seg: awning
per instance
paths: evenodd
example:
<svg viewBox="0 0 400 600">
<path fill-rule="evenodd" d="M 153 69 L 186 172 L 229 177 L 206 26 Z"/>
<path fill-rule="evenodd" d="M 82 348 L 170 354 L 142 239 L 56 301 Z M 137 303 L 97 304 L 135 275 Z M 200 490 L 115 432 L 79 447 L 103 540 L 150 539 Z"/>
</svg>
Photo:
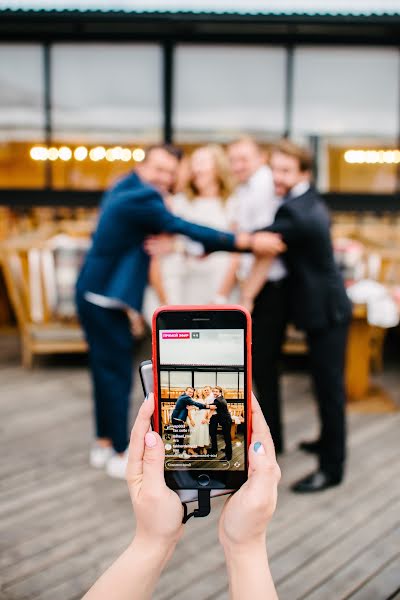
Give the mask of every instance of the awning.
<svg viewBox="0 0 400 600">
<path fill-rule="evenodd" d="M 235 15 L 290 16 L 342 16 L 367 17 L 396 16 L 400 15 L 400 0 L 249 0 L 80 0 L 40 0 L 0 0 L 0 11 L 28 11 L 63 12 L 67 11 L 112 13 L 119 12 L 143 14 L 186 14 Z"/>
</svg>

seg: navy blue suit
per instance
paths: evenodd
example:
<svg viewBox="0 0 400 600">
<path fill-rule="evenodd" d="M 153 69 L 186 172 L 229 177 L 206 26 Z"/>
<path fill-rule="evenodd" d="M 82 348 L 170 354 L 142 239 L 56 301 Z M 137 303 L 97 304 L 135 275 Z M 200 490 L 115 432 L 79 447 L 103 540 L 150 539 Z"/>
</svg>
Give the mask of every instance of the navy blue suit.
<svg viewBox="0 0 400 600">
<path fill-rule="evenodd" d="M 177 420 L 185 422 L 187 418 L 188 414 L 188 406 L 195 406 L 200 409 L 204 409 L 205 405 L 195 401 L 185 393 L 178 397 L 178 399 L 176 403 L 173 411 L 171 415 L 171 420 L 177 419 Z"/>
<path fill-rule="evenodd" d="M 77 282 L 76 297 L 79 316 L 89 345 L 89 355 L 94 391 L 97 437 L 111 438 L 114 449 L 122 453 L 126 448 L 128 440 L 128 420 L 129 398 L 132 382 L 132 364 L 134 341 L 130 332 L 129 321 L 124 310 L 103 308 L 87 301 L 84 294 L 92 292 L 118 301 L 124 306 L 140 311 L 147 282 L 149 259 L 142 247 L 146 236 L 163 232 L 183 234 L 203 244 L 206 252 L 221 250 L 234 251 L 234 238 L 232 234 L 193 224 L 175 216 L 167 210 L 160 194 L 153 188 L 144 182 L 134 173 L 130 173 L 105 194 L 102 201 L 98 225 L 93 237 L 93 242 L 85 260 Z"/>
</svg>

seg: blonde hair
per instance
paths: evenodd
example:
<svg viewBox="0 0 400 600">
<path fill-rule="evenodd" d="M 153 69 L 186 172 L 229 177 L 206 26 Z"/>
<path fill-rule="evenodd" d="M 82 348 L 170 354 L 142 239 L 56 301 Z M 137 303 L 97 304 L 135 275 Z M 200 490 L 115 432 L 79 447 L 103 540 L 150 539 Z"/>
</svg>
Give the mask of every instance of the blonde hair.
<svg viewBox="0 0 400 600">
<path fill-rule="evenodd" d="M 225 200 L 233 193 L 233 182 L 228 159 L 223 147 L 217 144 L 208 144 L 195 149 L 191 156 L 191 158 L 196 151 L 206 149 L 211 153 L 214 162 L 216 179 L 219 187 L 219 192 L 222 199 Z M 191 177 L 184 192 L 189 199 L 193 199 L 197 195 L 198 191 Z"/>
</svg>

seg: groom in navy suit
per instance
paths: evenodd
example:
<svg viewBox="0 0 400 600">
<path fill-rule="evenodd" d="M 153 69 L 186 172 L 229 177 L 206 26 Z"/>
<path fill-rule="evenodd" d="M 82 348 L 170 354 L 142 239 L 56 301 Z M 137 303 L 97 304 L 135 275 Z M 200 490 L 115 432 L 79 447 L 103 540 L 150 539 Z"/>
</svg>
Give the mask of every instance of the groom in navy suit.
<svg viewBox="0 0 400 600">
<path fill-rule="evenodd" d="M 170 213 L 164 205 L 163 196 L 168 194 L 173 185 L 179 164 L 179 157 L 173 147 L 160 145 L 149 148 L 144 162 L 134 171 L 122 179 L 104 195 L 97 228 L 94 233 L 92 246 L 88 253 L 77 282 L 76 297 L 79 316 L 89 345 L 89 358 L 93 384 L 95 416 L 97 440 L 91 451 L 90 462 L 95 467 L 107 466 L 108 475 L 123 478 L 127 458 L 129 398 L 132 384 L 132 363 L 134 344 L 127 311 L 132 310 L 140 313 L 148 275 L 149 257 L 142 247 L 147 236 L 161 233 L 182 234 L 202 243 L 206 252 L 219 251 L 252 251 L 252 235 L 245 233 L 235 235 L 190 223 Z M 276 252 L 280 251 L 281 241 L 277 238 Z"/>
</svg>

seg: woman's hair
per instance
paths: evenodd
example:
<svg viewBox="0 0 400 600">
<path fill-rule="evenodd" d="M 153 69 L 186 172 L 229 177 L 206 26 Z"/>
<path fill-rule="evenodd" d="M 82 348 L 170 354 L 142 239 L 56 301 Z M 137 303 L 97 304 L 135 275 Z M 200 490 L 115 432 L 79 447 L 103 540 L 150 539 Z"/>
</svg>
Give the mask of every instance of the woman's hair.
<svg viewBox="0 0 400 600">
<path fill-rule="evenodd" d="M 211 154 L 214 162 L 216 179 L 219 187 L 219 193 L 222 199 L 225 200 L 233 193 L 233 182 L 229 162 L 225 151 L 222 146 L 215 144 L 209 144 L 204 146 L 200 147 L 193 151 L 191 157 L 199 150 L 208 150 Z M 195 185 L 192 177 L 190 177 L 185 192 L 186 196 L 190 199 L 192 199 L 199 193 Z"/>
</svg>

